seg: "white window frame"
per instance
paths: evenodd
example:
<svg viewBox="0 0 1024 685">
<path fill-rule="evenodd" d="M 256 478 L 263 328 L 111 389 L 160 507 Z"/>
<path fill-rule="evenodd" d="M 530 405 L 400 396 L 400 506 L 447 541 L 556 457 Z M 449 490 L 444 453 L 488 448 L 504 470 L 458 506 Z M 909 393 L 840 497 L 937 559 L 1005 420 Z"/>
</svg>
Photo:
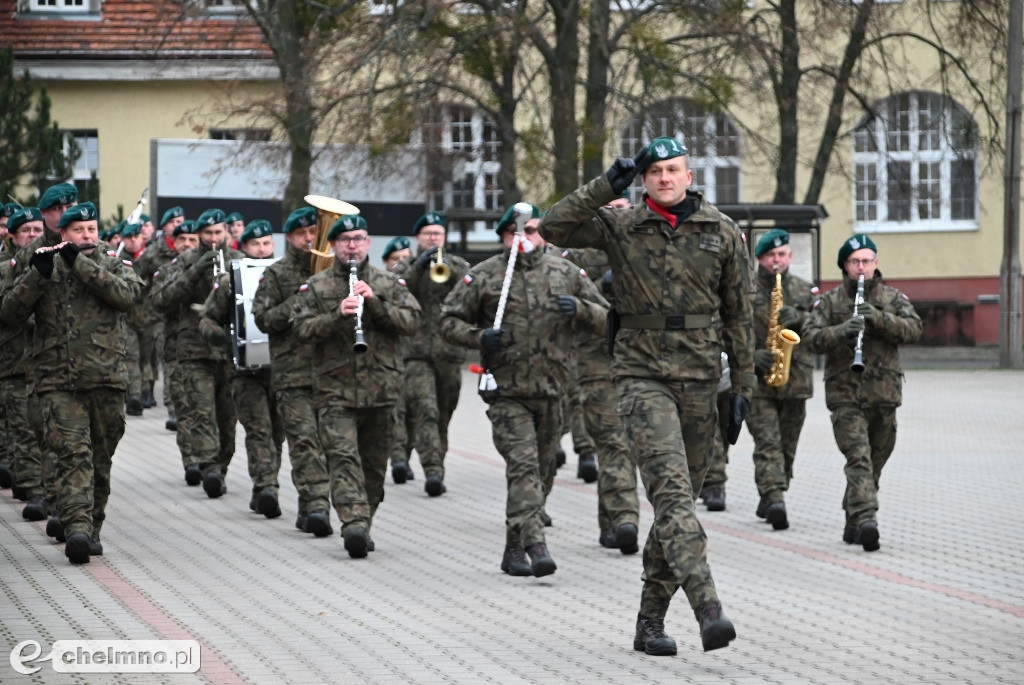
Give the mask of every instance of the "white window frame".
<svg viewBox="0 0 1024 685">
<path fill-rule="evenodd" d="M 693 149 L 689 149 L 688 160 L 689 168 L 695 172 L 695 176 L 704 175 L 701 184 L 694 180 L 693 189 L 700 191 L 709 202 L 717 204 L 717 171 L 721 169 L 735 169 L 737 176 L 737 195 L 735 202 L 742 201 L 743 176 L 742 169 L 742 139 L 739 134 L 739 130 L 728 115 L 704 109 L 688 98 L 676 98 L 670 101 L 663 101 L 648 109 L 656 115 L 666 106 L 670 106 L 677 121 L 687 117 L 700 119 L 707 148 L 704 155 L 696 156 Z M 656 137 L 665 136 L 671 137 L 688 147 L 692 147 L 685 139 L 685 133 L 679 129 L 669 132 L 653 125 L 648 114 L 642 122 L 634 118 L 627 122 L 620 131 L 620 155 L 634 157 L 641 147 Z M 737 142 L 738 155 L 719 155 L 717 151 L 718 134 L 716 128 L 717 116 L 722 117 Z M 632 190 L 634 202 L 639 199 L 641 193 L 640 184 L 641 180 L 638 176 L 637 183 Z M 640 139 L 633 133 L 638 127 L 641 132 Z M 689 115 L 684 108 L 689 108 Z"/>
<path fill-rule="evenodd" d="M 74 139 L 79 151 L 79 158 L 75 161 L 72 179 L 78 181 L 86 181 L 91 179 L 94 172 L 96 178 L 100 179 L 99 158 L 99 151 L 98 130 L 66 130 L 62 132 L 64 137 L 63 144 L 63 152 L 66 158 L 70 156 L 70 139 Z"/>
<path fill-rule="evenodd" d="M 29 7 L 29 11 L 34 12 L 45 13 L 82 14 L 93 13 L 99 11 L 99 0 L 30 0 Z"/>
<path fill-rule="evenodd" d="M 955 151 L 951 145 L 953 114 L 974 121 L 964 109 L 948 97 L 925 91 L 912 91 L 893 95 L 876 106 L 877 116 L 859 127 L 853 138 L 852 181 L 851 195 L 854 230 L 865 233 L 893 233 L 975 231 L 979 229 L 979 198 L 978 143 L 974 141 L 969 150 Z M 952 219 L 953 163 L 962 160 L 972 161 L 974 168 L 973 219 Z M 889 220 L 890 164 L 909 165 L 909 218 L 905 220 Z M 938 216 L 921 218 L 922 206 L 927 200 L 920 195 L 927 184 L 938 191 Z M 899 129 L 890 129 L 888 118 L 891 101 L 905 96 L 909 97 L 908 110 L 899 112 L 897 118 L 905 122 Z M 942 108 L 935 119 L 939 129 L 921 127 L 922 115 L 937 98 Z M 920 144 L 923 134 L 937 138 L 937 149 L 922 149 Z M 890 150 L 890 142 L 895 140 L 905 149 Z M 868 197 L 871 184 L 875 186 L 873 199 Z M 873 180 L 868 182 L 869 170 L 875 171 Z M 870 218 L 857 218 L 861 210 Z M 858 149 L 872 143 L 875 149 Z M 938 170 L 937 180 L 929 175 Z"/>
</svg>

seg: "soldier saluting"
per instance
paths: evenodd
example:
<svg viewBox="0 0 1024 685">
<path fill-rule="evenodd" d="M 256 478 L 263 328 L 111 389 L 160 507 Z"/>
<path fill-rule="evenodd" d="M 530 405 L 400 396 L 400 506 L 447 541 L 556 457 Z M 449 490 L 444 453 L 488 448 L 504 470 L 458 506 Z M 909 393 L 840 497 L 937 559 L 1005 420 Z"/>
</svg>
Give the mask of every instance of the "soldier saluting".
<svg viewBox="0 0 1024 685">
<path fill-rule="evenodd" d="M 129 263 L 98 251 L 98 215 L 94 203 L 86 202 L 64 211 L 56 225 L 61 242 L 35 250 L 30 259 L 30 269 L 24 271 L 4 298 L 1 313 L 4 321 L 22 321 L 35 314 L 32 362 L 44 420 L 44 435 L 55 457 L 56 506 L 66 539 L 65 554 L 72 563 L 87 563 L 92 555 L 103 554 L 99 535 L 109 494 L 112 457 L 126 426 L 123 401 L 128 372 L 123 352 L 126 333 L 126 312 L 131 308 L 142 285 Z"/>
</svg>

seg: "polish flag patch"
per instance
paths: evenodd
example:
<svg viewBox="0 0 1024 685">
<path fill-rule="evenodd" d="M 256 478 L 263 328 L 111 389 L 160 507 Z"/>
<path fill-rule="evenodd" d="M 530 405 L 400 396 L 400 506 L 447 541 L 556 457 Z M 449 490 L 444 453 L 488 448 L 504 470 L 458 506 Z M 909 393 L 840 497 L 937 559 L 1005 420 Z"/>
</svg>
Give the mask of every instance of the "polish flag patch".
<svg viewBox="0 0 1024 685">
<path fill-rule="evenodd" d="M 472 283 L 473 282 L 473 278 L 470 274 L 466 274 L 463 279 L 463 282 L 468 285 Z"/>
</svg>

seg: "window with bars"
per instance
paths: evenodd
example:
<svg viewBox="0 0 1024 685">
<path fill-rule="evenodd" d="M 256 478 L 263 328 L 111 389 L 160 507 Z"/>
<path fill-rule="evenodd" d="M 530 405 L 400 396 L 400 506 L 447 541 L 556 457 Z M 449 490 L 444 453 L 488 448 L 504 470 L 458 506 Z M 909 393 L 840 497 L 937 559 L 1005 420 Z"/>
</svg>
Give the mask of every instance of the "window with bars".
<svg viewBox="0 0 1024 685">
<path fill-rule="evenodd" d="M 934 93 L 914 91 L 894 95 L 880 104 L 875 115 L 864 120 L 854 133 L 854 176 L 853 201 L 856 230 L 865 232 L 908 231 L 972 230 L 978 228 L 977 167 L 977 126 L 969 113 L 950 98 Z"/>
<path fill-rule="evenodd" d="M 59 13 L 82 13 L 99 12 L 99 0 L 30 0 L 28 7 L 30 11 L 36 12 Z"/>
<path fill-rule="evenodd" d="M 736 203 L 740 201 L 740 138 L 737 126 L 723 113 L 706 110 L 687 98 L 677 98 L 657 103 L 640 116 L 629 121 L 622 129 L 620 140 L 620 155 L 632 157 L 653 138 L 664 136 L 674 138 L 687 146 L 689 167 L 695 172 L 692 187 L 703 192 L 711 203 Z M 632 191 L 634 201 L 638 200 L 642 191 L 639 178 Z"/>
</svg>

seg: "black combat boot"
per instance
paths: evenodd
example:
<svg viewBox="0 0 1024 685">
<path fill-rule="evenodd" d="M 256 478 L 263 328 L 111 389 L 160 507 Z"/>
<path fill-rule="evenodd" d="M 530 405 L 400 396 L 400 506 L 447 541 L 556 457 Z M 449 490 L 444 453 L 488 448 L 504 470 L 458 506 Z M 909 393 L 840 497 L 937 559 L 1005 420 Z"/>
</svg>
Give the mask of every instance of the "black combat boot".
<svg viewBox="0 0 1024 685">
<path fill-rule="evenodd" d="M 103 547 L 101 542 L 99 532 L 93 532 L 90 542 L 89 549 L 90 556 L 103 556 Z"/>
<path fill-rule="evenodd" d="M 545 543 L 539 542 L 528 546 L 525 550 L 531 561 L 531 568 L 532 572 L 535 577 L 541 577 L 552 574 L 556 571 L 557 567 L 555 561 L 551 556 L 548 551 Z"/>
<path fill-rule="evenodd" d="M 185 480 L 188 486 L 198 486 L 203 480 L 202 472 L 198 464 L 190 464 L 185 467 Z"/>
<path fill-rule="evenodd" d="M 447 489 L 440 475 L 432 474 L 427 477 L 425 483 L 425 492 L 431 497 L 438 497 L 445 493 Z"/>
<path fill-rule="evenodd" d="M 862 545 L 864 551 L 869 552 L 877 551 L 880 548 L 878 527 L 876 522 L 870 520 L 861 523 L 858 527 L 857 532 L 857 542 Z"/>
<path fill-rule="evenodd" d="M 23 519 L 30 521 L 41 521 L 47 518 L 49 514 L 49 507 L 45 497 L 40 495 L 30 498 L 23 510 Z"/>
<path fill-rule="evenodd" d="M 766 497 L 762 496 L 760 499 L 755 513 L 758 518 L 763 519 L 767 519 L 768 502 Z"/>
<path fill-rule="evenodd" d="M 368 550 L 368 534 L 365 528 L 356 526 L 352 526 L 343 531 L 342 536 L 344 540 L 344 547 L 348 554 L 352 558 L 363 558 L 367 556 Z"/>
<path fill-rule="evenodd" d="M 506 545 L 500 568 L 504 572 L 513 576 L 529 576 L 533 575 L 532 568 L 523 548 L 516 545 Z"/>
<path fill-rule="evenodd" d="M 176 432 L 177 430 L 177 418 L 175 412 L 172 410 L 168 410 L 168 417 L 165 423 L 165 429 L 169 431 Z"/>
<path fill-rule="evenodd" d="M 403 484 L 408 480 L 407 471 L 408 462 L 402 461 L 392 461 L 392 468 L 391 472 L 393 481 L 396 484 Z"/>
<path fill-rule="evenodd" d="M 46 534 L 50 537 L 56 538 L 59 542 L 63 542 L 64 535 L 63 531 L 63 527 L 58 517 L 54 515 L 48 519 L 46 527 Z"/>
<path fill-rule="evenodd" d="M 638 530 L 636 525 L 631 523 L 627 523 L 618 527 L 615 533 L 616 545 L 624 555 L 631 555 L 639 552 L 638 541 Z"/>
<path fill-rule="evenodd" d="M 766 512 L 766 518 L 775 530 L 781 530 L 788 529 L 789 526 L 785 503 L 781 501 L 776 501 L 768 505 Z"/>
<path fill-rule="evenodd" d="M 317 537 L 325 537 L 331 535 L 333 531 L 330 521 L 329 513 L 324 510 L 319 510 L 308 513 L 305 522 L 305 531 L 312 534 Z"/>
<path fill-rule="evenodd" d="M 300 510 L 297 515 L 295 526 L 296 529 L 301 531 L 306 532 L 307 520 L 307 514 Z"/>
<path fill-rule="evenodd" d="M 249 503 L 249 507 L 250 511 L 254 512 L 258 511 L 257 507 L 257 503 L 258 491 L 253 490 L 251 494 L 250 502 Z"/>
<path fill-rule="evenodd" d="M 75 532 L 68 536 L 65 546 L 65 553 L 67 557 L 72 564 L 81 564 L 90 562 L 90 549 L 91 543 L 90 536 L 83 532 Z"/>
<path fill-rule="evenodd" d="M 270 488 L 265 488 L 259 492 L 256 501 L 257 510 L 268 519 L 273 519 L 281 516 L 282 513 L 279 505 L 277 492 Z"/>
<path fill-rule="evenodd" d="M 14 482 L 13 473 L 9 464 L 7 463 L 0 463 L 0 488 L 4 489 L 11 488 Z"/>
<path fill-rule="evenodd" d="M 143 416 L 143 403 L 140 395 L 135 394 L 129 397 L 126 404 L 126 414 L 130 416 Z"/>
<path fill-rule="evenodd" d="M 725 490 L 724 486 L 711 486 L 704 489 L 702 496 L 708 511 L 723 511 L 726 509 Z"/>
<path fill-rule="evenodd" d="M 227 492 L 225 480 L 219 471 L 211 470 L 204 475 L 202 483 L 204 490 L 210 499 L 219 498 Z"/>
<path fill-rule="evenodd" d="M 157 405 L 153 390 L 153 383 L 151 382 L 143 389 L 142 396 L 142 400 L 143 408 L 155 408 Z"/>
<path fill-rule="evenodd" d="M 603 547 L 611 549 L 617 549 L 618 545 L 616 539 L 616 533 L 610 529 L 601 529 L 599 536 L 599 544 Z"/>
<path fill-rule="evenodd" d="M 556 449 L 555 458 L 556 456 L 556 468 L 561 468 L 566 462 L 566 454 L 564 450 L 560 447 Z"/>
<path fill-rule="evenodd" d="M 857 527 L 854 523 L 847 521 L 846 525 L 845 525 L 842 538 L 844 543 L 854 545 L 857 541 Z"/>
<path fill-rule="evenodd" d="M 642 651 L 649 655 L 660 656 L 667 656 L 676 655 L 677 651 L 676 642 L 664 632 L 664 620 L 660 618 L 651 618 L 638 614 L 633 648 L 637 651 Z"/>
<path fill-rule="evenodd" d="M 695 615 L 699 623 L 704 652 L 726 647 L 736 636 L 734 626 L 725 616 L 722 610 L 721 603 L 717 601 L 706 601 L 695 610 Z"/>
<path fill-rule="evenodd" d="M 597 481 L 598 477 L 598 467 L 596 454 L 593 452 L 588 452 L 579 456 L 577 475 L 577 479 L 581 479 L 586 483 L 592 483 Z"/>
</svg>

